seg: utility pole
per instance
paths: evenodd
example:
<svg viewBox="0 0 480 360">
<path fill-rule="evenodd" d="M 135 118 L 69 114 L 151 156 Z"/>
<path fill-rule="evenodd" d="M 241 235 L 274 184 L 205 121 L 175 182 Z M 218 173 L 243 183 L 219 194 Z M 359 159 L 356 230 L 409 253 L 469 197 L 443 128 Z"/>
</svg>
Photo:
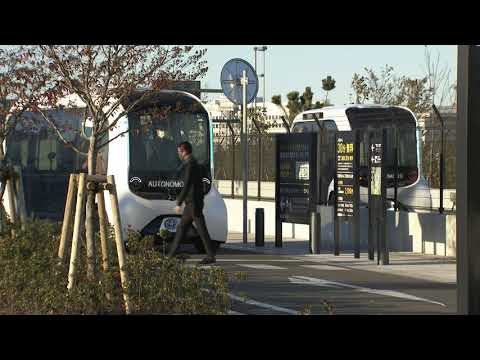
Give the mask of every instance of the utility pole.
<svg viewBox="0 0 480 360">
<path fill-rule="evenodd" d="M 480 132 L 480 104 L 478 100 L 480 96 L 480 47 L 472 45 L 459 45 L 458 50 L 458 100 L 457 107 L 458 111 L 456 148 L 457 152 L 457 206 L 456 227 L 457 241 L 456 245 L 457 273 L 457 310 L 459 314 L 480 315 L 480 274 L 478 264 L 478 260 L 480 256 L 480 245 L 479 241 L 480 227 L 480 211 L 478 205 L 480 190 L 476 182 L 480 175 L 480 163 L 478 159 L 478 142 L 477 137 Z"/>
<path fill-rule="evenodd" d="M 261 162 L 262 158 L 262 143 L 261 132 L 256 123 L 257 128 L 258 132 L 258 144 L 257 155 L 258 168 L 257 191 L 257 197 L 259 201 L 261 198 L 261 177 L 263 167 Z M 256 74 L 257 72 L 257 51 L 263 51 L 263 58 L 264 62 L 263 67 L 263 73 L 256 76 L 263 77 L 263 110 L 264 114 L 266 113 L 265 98 L 265 51 L 267 50 L 267 46 L 257 47 L 255 45 L 254 50 L 255 55 L 254 60 L 254 69 Z M 257 119 L 257 107 L 256 96 L 254 102 L 254 123 Z"/>
<path fill-rule="evenodd" d="M 266 97 L 265 80 L 265 56 L 266 50 L 269 48 L 266 46 L 263 46 L 259 47 L 254 47 L 255 56 L 254 67 L 255 68 L 255 72 L 257 72 L 257 51 L 259 52 L 263 52 L 263 70 L 262 74 L 257 74 L 258 77 L 263 77 L 263 109 L 265 112 L 266 108 L 266 102 L 265 95 Z M 256 107 L 256 98 L 255 100 L 255 109 Z"/>
<path fill-rule="evenodd" d="M 242 76 L 242 101 L 242 111 L 243 147 L 243 209 L 243 243 L 246 244 L 247 242 L 247 229 L 248 203 L 247 205 L 248 197 L 248 174 L 249 176 L 248 167 L 248 137 L 247 114 L 247 90 L 248 80 L 245 69 Z"/>
<path fill-rule="evenodd" d="M 434 104 L 432 106 L 436 116 L 440 122 L 441 130 L 440 157 L 439 162 L 440 182 L 439 187 L 440 195 L 440 199 L 439 214 L 443 214 L 444 210 L 443 203 L 444 181 L 444 136 L 445 124 L 443 118 Z"/>
</svg>

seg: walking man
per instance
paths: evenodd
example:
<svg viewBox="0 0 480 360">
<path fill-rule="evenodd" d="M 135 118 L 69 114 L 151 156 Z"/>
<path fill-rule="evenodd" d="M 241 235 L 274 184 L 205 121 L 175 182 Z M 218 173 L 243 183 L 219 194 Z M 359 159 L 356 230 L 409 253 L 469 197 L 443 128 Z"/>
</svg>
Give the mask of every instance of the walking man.
<svg viewBox="0 0 480 360">
<path fill-rule="evenodd" d="M 179 245 L 183 240 L 190 226 L 194 222 L 198 233 L 204 245 L 207 255 L 199 264 L 206 264 L 215 263 L 216 259 L 212 250 L 211 241 L 206 225 L 203 213 L 204 201 L 202 178 L 202 173 L 199 165 L 192 153 L 192 145 L 188 142 L 183 142 L 178 145 L 177 150 L 179 157 L 184 163 L 185 175 L 184 182 L 184 186 L 177 198 L 175 210 L 177 214 L 182 214 L 181 206 L 184 201 L 185 205 L 180 223 L 177 228 L 176 235 L 168 255 L 169 257 L 173 256 Z"/>
</svg>

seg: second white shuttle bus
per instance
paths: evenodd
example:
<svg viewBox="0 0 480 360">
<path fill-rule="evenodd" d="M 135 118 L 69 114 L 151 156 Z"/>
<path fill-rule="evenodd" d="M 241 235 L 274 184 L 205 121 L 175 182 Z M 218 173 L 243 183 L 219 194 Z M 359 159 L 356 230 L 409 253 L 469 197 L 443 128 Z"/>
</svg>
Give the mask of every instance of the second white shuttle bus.
<svg viewBox="0 0 480 360">
<path fill-rule="evenodd" d="M 292 132 L 313 132 L 318 131 L 317 121 L 333 135 L 337 131 L 347 131 L 356 130 L 360 132 L 360 168 L 359 172 L 360 182 L 360 202 L 365 205 L 368 201 L 368 127 L 378 126 L 387 129 L 386 163 L 387 169 L 387 198 L 394 199 L 394 136 L 396 127 L 398 143 L 398 200 L 400 207 L 412 211 L 431 209 L 431 196 L 429 188 L 421 170 L 421 140 L 416 117 L 408 108 L 396 106 L 370 105 L 347 105 L 345 106 L 330 106 L 319 109 L 308 110 L 297 115 L 292 124 Z M 331 163 L 331 180 L 326 199 L 332 199 L 333 191 L 334 147 L 329 156 Z"/>
</svg>

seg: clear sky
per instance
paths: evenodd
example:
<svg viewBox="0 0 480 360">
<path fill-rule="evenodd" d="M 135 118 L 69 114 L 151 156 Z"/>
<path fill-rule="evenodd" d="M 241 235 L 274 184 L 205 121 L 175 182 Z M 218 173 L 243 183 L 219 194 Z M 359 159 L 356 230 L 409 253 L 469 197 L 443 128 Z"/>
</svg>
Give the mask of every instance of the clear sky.
<svg viewBox="0 0 480 360">
<path fill-rule="evenodd" d="M 361 73 L 365 67 L 379 69 L 387 64 L 393 66 L 396 74 L 411 77 L 421 77 L 425 75 L 425 47 L 421 45 L 408 46 L 404 45 L 354 45 L 350 46 L 342 45 L 335 46 L 305 45 L 268 45 L 265 60 L 265 69 L 266 97 L 269 101 L 272 95 L 281 94 L 284 102 L 288 92 L 294 90 L 302 93 L 306 86 L 311 86 L 314 96 L 314 101 L 324 97 L 321 80 L 330 74 L 336 81 L 336 88 L 328 95 L 332 103 L 339 105 L 349 102 L 349 94 L 353 92 L 350 85 L 354 72 Z M 254 65 L 254 45 L 197 45 L 201 48 L 207 48 L 206 58 L 209 68 L 207 75 L 202 80 L 202 86 L 210 88 L 220 88 L 220 75 L 222 67 L 230 58 L 240 57 Z M 452 82 L 456 80 L 457 45 L 431 46 L 433 53 L 439 52 L 441 61 L 447 64 L 451 70 L 451 78 Z M 262 53 L 257 53 L 257 73 L 263 73 L 263 62 Z M 263 96 L 263 80 L 260 79 L 260 87 L 258 96 Z"/>
<path fill-rule="evenodd" d="M 266 97 L 269 101 L 272 95 L 281 94 L 284 102 L 289 91 L 296 90 L 302 93 L 306 86 L 311 86 L 314 96 L 314 101 L 324 98 L 324 93 L 321 87 L 321 80 L 330 74 L 336 81 L 336 88 L 329 94 L 329 98 L 333 104 L 341 105 L 349 101 L 349 94 L 353 92 L 350 85 L 354 72 L 361 73 L 365 67 L 379 69 L 387 64 L 393 66 L 397 75 L 404 75 L 410 77 L 421 77 L 425 75 L 424 45 L 418 45 L 324 45 L 268 45 L 265 60 L 265 69 Z M 238 57 L 247 60 L 253 65 L 254 61 L 253 45 L 196 45 L 200 48 L 207 48 L 206 58 L 209 68 L 207 75 L 202 80 L 202 87 L 213 88 L 220 88 L 220 75 L 222 67 L 229 59 Z M 452 45 L 444 46 L 431 46 L 432 50 L 439 52 L 441 61 L 447 64 L 451 70 L 451 81 L 456 81 L 457 46 Z M 263 73 L 263 62 L 262 53 L 258 53 L 258 73 Z M 263 81 L 261 78 L 258 96 L 263 96 Z M 8 47 L 0 45 L 0 48 Z"/>
</svg>

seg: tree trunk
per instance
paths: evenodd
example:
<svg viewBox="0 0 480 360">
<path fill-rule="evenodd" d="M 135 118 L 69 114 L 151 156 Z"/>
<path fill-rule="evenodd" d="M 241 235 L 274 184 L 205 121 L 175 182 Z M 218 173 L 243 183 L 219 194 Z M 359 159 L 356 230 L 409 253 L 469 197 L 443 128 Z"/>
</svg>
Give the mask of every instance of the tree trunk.
<svg viewBox="0 0 480 360">
<path fill-rule="evenodd" d="M 2 162 L 3 161 L 5 156 L 4 154 L 3 145 L 4 139 L 0 139 L 0 162 Z M 3 210 L 3 198 L 6 187 L 6 185 L 3 181 L 2 183 L 2 191 L 0 195 L 0 204 Z M 2 214 L 3 216 L 3 211 Z"/>
<path fill-rule="evenodd" d="M 15 217 L 16 219 L 15 212 L 14 200 L 13 198 L 14 194 L 12 185 L 12 181 L 6 181 L 5 187 L 9 198 L 10 216 L 12 222 L 15 222 Z M 0 198 L 1 212 L 0 216 L 8 215 L 3 204 L 3 197 L 5 189 L 4 188 Z M 2 139 L 2 141 L 0 144 L 0 161 L 3 161 L 5 157 L 3 146 L 5 139 Z M 2 222 L 6 220 L 6 218 L 1 218 Z"/>
<path fill-rule="evenodd" d="M 3 232 L 4 226 L 5 223 L 6 225 L 6 213 L 5 209 L 3 205 L 3 199 L 6 188 L 6 183 L 2 181 L 0 192 L 0 232 Z M 3 161 L 4 157 L 3 146 L 3 139 L 0 144 L 0 161 Z"/>
<path fill-rule="evenodd" d="M 6 183 L 2 183 L 0 193 L 0 233 L 3 233 L 6 222 L 7 217 L 5 209 L 3 205 L 3 198 L 5 191 L 6 187 Z"/>
<path fill-rule="evenodd" d="M 87 190 L 86 213 L 86 222 L 85 226 L 86 230 L 87 259 L 87 277 L 90 279 L 94 279 L 95 275 L 96 261 L 96 256 L 94 236 L 94 224 L 95 202 L 95 192 L 91 190 Z M 95 163 L 96 157 L 95 150 L 95 146 L 96 138 L 92 135 L 90 139 L 87 162 L 88 170 L 88 175 L 95 175 L 95 170 L 96 168 Z"/>
<path fill-rule="evenodd" d="M 429 180 L 428 181 L 428 185 L 431 187 L 433 187 L 433 145 L 434 145 L 433 140 L 433 130 L 431 130 L 431 134 L 430 139 L 431 137 L 430 146 L 430 153 L 428 157 L 429 159 L 429 172 L 428 176 Z"/>
</svg>

